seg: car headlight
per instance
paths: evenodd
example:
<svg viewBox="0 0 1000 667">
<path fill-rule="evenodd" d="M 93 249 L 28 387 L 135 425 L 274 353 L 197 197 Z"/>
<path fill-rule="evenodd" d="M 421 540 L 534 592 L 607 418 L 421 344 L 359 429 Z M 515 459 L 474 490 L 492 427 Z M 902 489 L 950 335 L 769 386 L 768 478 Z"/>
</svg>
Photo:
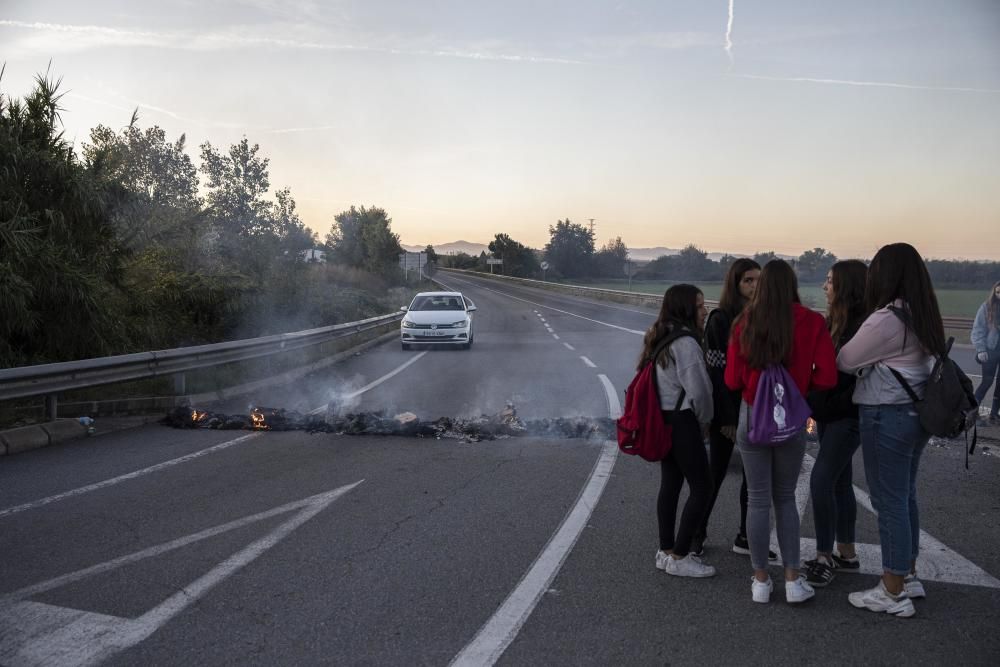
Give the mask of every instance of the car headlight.
<svg viewBox="0 0 1000 667">
<path fill-rule="evenodd" d="M 457 328 L 461 328 L 466 326 L 467 324 L 467 320 L 463 319 L 463 320 L 455 322 L 451 325 L 452 327 Z"/>
<path fill-rule="evenodd" d="M 403 320 L 402 321 L 402 327 L 405 328 L 414 328 L 416 325 L 411 321 L 405 319 Z"/>
</svg>

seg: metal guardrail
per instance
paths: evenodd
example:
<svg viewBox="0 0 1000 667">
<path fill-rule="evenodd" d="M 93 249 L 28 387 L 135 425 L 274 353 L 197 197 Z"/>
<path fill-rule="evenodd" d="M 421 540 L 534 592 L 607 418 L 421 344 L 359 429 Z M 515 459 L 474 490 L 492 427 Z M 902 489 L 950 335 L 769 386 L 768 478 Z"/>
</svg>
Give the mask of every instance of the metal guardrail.
<svg viewBox="0 0 1000 667">
<path fill-rule="evenodd" d="M 593 288 L 583 286 L 498 275 L 466 270 L 448 268 L 438 270 L 444 272 L 454 272 L 490 278 L 495 280 L 508 281 L 548 289 L 556 289 L 561 291 L 599 298 L 603 296 L 626 300 L 658 307 L 662 300 L 662 295 L 649 294 L 630 291 Z M 971 331 L 973 323 L 973 318 L 947 317 L 942 317 L 945 329 L 957 329 Z M 712 309 L 718 305 L 717 301 L 705 300 L 706 305 Z"/>
<path fill-rule="evenodd" d="M 0 370 L 0 401 L 42 395 L 46 395 L 46 415 L 54 420 L 56 412 L 56 398 L 58 393 L 70 390 L 173 374 L 178 393 L 184 394 L 184 372 L 237 361 L 263 357 L 316 345 L 401 320 L 404 313 L 399 312 L 342 324 L 290 333 L 212 344 L 75 361 L 20 367 Z"/>
</svg>

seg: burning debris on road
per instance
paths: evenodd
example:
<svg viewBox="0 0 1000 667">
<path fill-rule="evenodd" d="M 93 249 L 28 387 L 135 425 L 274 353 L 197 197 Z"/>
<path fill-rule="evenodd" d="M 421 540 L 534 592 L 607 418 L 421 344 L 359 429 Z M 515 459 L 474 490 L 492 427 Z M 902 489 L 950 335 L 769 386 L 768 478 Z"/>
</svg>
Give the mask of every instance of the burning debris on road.
<svg viewBox="0 0 1000 667">
<path fill-rule="evenodd" d="M 177 428 L 229 429 L 286 431 L 293 430 L 351 435 L 387 435 L 427 438 L 447 438 L 473 442 L 520 436 L 571 438 L 584 438 L 597 437 L 609 439 L 615 437 L 615 422 L 608 418 L 571 417 L 523 421 L 519 419 L 513 406 L 509 405 L 497 415 L 466 419 L 442 417 L 432 421 L 420 420 L 414 413 L 406 412 L 390 417 L 381 412 L 338 414 L 332 409 L 325 417 L 276 408 L 252 407 L 248 415 L 231 415 L 203 411 L 189 407 L 179 407 L 168 413 L 162 423 Z"/>
</svg>

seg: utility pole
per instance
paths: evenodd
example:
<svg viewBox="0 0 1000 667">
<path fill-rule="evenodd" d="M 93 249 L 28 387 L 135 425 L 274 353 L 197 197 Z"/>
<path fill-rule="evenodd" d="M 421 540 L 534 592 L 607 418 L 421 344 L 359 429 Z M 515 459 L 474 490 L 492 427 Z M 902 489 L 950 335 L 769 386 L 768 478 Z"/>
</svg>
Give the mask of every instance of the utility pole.
<svg viewBox="0 0 1000 667">
<path fill-rule="evenodd" d="M 595 219 L 593 218 L 589 218 L 590 224 L 589 228 L 590 230 L 591 235 L 593 238 L 595 231 Z"/>
</svg>

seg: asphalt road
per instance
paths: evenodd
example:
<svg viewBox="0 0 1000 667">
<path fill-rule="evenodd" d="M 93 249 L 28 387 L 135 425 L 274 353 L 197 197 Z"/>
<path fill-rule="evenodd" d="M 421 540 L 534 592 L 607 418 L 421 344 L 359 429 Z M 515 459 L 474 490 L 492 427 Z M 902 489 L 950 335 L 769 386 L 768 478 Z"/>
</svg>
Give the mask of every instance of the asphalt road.
<svg viewBox="0 0 1000 667">
<path fill-rule="evenodd" d="M 928 446 L 921 468 L 922 572 L 929 593 L 913 619 L 897 619 L 851 608 L 846 593 L 875 584 L 878 536 L 873 512 L 859 506 L 859 540 L 867 574 L 842 575 L 801 608 L 784 604 L 780 583 L 769 606 L 751 603 L 748 560 L 728 550 L 738 525 L 738 456 L 733 462 L 712 520 L 706 558 L 720 573 L 710 580 L 674 579 L 655 569 L 657 467 L 620 455 L 606 442 L 570 439 L 513 438 L 488 442 L 276 432 L 181 431 L 152 425 L 4 458 L 0 469 L 0 665 L 431 664 L 821 664 L 996 664 L 1000 651 L 996 622 L 1000 601 L 1000 457 L 978 454 L 967 472 L 960 447 Z M 522 418 L 613 415 L 653 312 L 447 274 L 441 279 L 466 293 L 478 306 L 473 350 L 402 350 L 395 341 L 295 384 L 210 408 L 243 412 L 248 404 L 321 411 L 331 401 L 345 410 L 411 411 L 424 418 L 494 415 L 511 401 Z M 811 556 L 811 508 L 802 496 L 804 556 Z M 859 455 L 855 459 L 855 483 L 864 499 L 865 483 Z"/>
</svg>

